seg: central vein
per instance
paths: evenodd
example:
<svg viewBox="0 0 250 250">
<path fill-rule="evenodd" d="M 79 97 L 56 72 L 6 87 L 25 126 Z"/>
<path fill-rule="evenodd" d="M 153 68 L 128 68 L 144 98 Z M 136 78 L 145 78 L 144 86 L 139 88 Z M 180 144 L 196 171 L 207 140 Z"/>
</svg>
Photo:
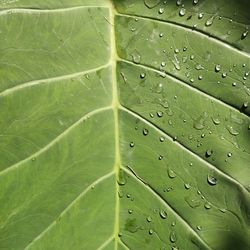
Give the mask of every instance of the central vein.
<svg viewBox="0 0 250 250">
<path fill-rule="evenodd" d="M 114 118 L 115 138 L 115 159 L 114 170 L 116 174 L 116 178 L 118 181 L 119 176 L 120 164 L 120 157 L 119 136 L 119 123 L 118 112 L 119 104 L 118 91 L 116 73 L 116 61 L 117 57 L 116 50 L 115 31 L 114 27 L 115 19 L 115 9 L 112 3 L 110 3 L 110 24 L 111 30 L 110 59 L 112 67 L 112 81 L 113 85 L 112 92 L 113 98 L 112 102 L 112 106 L 114 114 Z M 118 194 L 119 186 L 117 182 L 116 183 L 116 195 L 115 216 L 115 223 L 114 227 L 115 247 L 116 250 L 118 249 L 118 245 L 119 237 L 118 239 L 119 229 L 119 216 L 120 206 Z"/>
</svg>

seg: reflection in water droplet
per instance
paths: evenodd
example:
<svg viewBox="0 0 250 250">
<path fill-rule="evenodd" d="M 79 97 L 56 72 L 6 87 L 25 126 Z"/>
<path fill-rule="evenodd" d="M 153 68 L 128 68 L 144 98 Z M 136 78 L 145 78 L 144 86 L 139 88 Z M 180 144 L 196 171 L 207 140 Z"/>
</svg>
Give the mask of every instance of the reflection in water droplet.
<svg viewBox="0 0 250 250">
<path fill-rule="evenodd" d="M 217 184 L 217 180 L 216 177 L 213 176 L 209 174 L 207 178 L 207 182 L 211 185 L 213 186 Z"/>
</svg>

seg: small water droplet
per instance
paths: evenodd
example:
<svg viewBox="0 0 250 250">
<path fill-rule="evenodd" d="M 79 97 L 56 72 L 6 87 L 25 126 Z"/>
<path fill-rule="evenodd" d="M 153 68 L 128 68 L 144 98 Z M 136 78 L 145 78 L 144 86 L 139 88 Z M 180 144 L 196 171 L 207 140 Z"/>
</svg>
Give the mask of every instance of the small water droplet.
<svg viewBox="0 0 250 250">
<path fill-rule="evenodd" d="M 161 62 L 161 66 L 164 67 L 166 66 L 166 62 L 162 61 L 164 62 Z"/>
<path fill-rule="evenodd" d="M 153 219 L 149 216 L 146 218 L 147 222 L 151 222 L 152 220 Z"/>
<path fill-rule="evenodd" d="M 131 214 L 133 213 L 133 210 L 132 209 L 128 209 L 128 213 Z"/>
<path fill-rule="evenodd" d="M 198 2 L 198 0 L 193 0 L 193 4 L 196 5 Z"/>
<path fill-rule="evenodd" d="M 229 125 L 226 126 L 226 127 L 230 134 L 234 136 L 235 136 L 239 135 L 239 132 L 231 126 Z"/>
<path fill-rule="evenodd" d="M 198 77 L 199 80 L 202 80 L 203 78 L 202 74 L 201 76 L 200 74 Z"/>
<path fill-rule="evenodd" d="M 188 189 L 186 190 L 190 189 L 190 184 L 189 183 L 185 183 L 184 185 L 185 189 Z"/>
<path fill-rule="evenodd" d="M 222 73 L 222 78 L 226 78 L 227 77 L 227 73 L 225 72 Z"/>
<path fill-rule="evenodd" d="M 132 57 L 133 62 L 137 64 L 140 63 L 141 59 L 141 56 L 139 52 L 135 49 L 131 55 Z"/>
<path fill-rule="evenodd" d="M 159 14 L 163 14 L 164 12 L 164 8 L 159 8 L 158 12 Z"/>
<path fill-rule="evenodd" d="M 143 134 L 144 136 L 148 135 L 149 132 L 148 129 L 143 129 Z"/>
<path fill-rule="evenodd" d="M 166 219 L 167 218 L 167 214 L 164 210 L 160 210 L 159 214 L 162 219 Z"/>
<path fill-rule="evenodd" d="M 212 175 L 209 174 L 207 177 L 207 182 L 211 185 L 213 186 L 217 184 L 217 178 Z"/>
<path fill-rule="evenodd" d="M 174 171 L 170 169 L 168 169 L 168 174 L 169 178 L 173 179 L 174 177 L 175 179 L 176 175 Z"/>
<path fill-rule="evenodd" d="M 213 118 L 212 116 L 212 120 L 215 125 L 219 125 L 220 123 L 220 122 L 219 118 Z"/>
<path fill-rule="evenodd" d="M 152 235 L 153 234 L 153 230 L 151 229 L 149 229 L 149 234 Z"/>
<path fill-rule="evenodd" d="M 204 68 L 201 64 L 197 64 L 199 65 L 196 65 L 195 69 L 198 70 L 204 70 Z"/>
<path fill-rule="evenodd" d="M 175 243 L 177 240 L 176 234 L 173 232 L 171 232 L 170 235 L 170 241 L 173 243 Z"/>
<path fill-rule="evenodd" d="M 143 79 L 146 77 L 146 72 L 145 74 L 144 72 L 140 74 L 140 78 Z"/>
<path fill-rule="evenodd" d="M 201 201 L 199 197 L 198 199 L 197 196 L 192 195 L 190 196 L 185 197 L 185 200 L 190 207 L 193 208 L 199 207 L 201 205 Z"/>
<path fill-rule="evenodd" d="M 213 153 L 214 152 L 210 149 L 206 150 L 206 154 L 205 152 L 206 157 L 210 157 Z"/>
<path fill-rule="evenodd" d="M 213 23 L 215 16 L 214 16 L 210 17 L 210 18 L 206 20 L 205 25 L 206 26 L 211 26 Z"/>
<path fill-rule="evenodd" d="M 232 153 L 230 152 L 228 152 L 227 156 L 230 157 L 232 156 Z"/>
<path fill-rule="evenodd" d="M 199 13 L 198 16 L 199 19 L 202 19 L 204 15 L 204 13 Z"/>
<path fill-rule="evenodd" d="M 163 159 L 163 156 L 161 155 L 159 155 L 158 159 L 161 160 Z"/>
<path fill-rule="evenodd" d="M 165 138 L 161 136 L 160 139 L 159 137 L 160 142 L 164 142 Z"/>
<path fill-rule="evenodd" d="M 157 115 L 158 117 L 162 117 L 163 116 L 163 112 L 161 111 L 157 111 Z"/>
<path fill-rule="evenodd" d="M 117 181 L 118 185 L 122 186 L 126 184 L 127 181 L 126 178 L 124 171 L 120 170 L 119 173 L 118 180 Z"/>
<path fill-rule="evenodd" d="M 130 147 L 134 147 L 135 145 L 135 143 L 134 142 L 130 142 Z"/>
<path fill-rule="evenodd" d="M 204 206 L 206 209 L 210 209 L 211 208 L 211 204 L 208 202 L 207 201 L 204 205 Z"/>
<path fill-rule="evenodd" d="M 218 63 L 215 67 L 215 71 L 218 72 L 221 70 L 221 67 Z"/>
<path fill-rule="evenodd" d="M 244 32 L 243 32 L 241 36 L 241 38 L 242 40 L 246 38 L 248 34 L 248 30 Z"/>
<path fill-rule="evenodd" d="M 164 34 L 162 32 L 161 34 L 160 32 L 159 37 L 162 38 Z"/>
<path fill-rule="evenodd" d="M 238 84 L 235 82 L 233 82 L 232 85 L 234 87 Z"/>
<path fill-rule="evenodd" d="M 185 8 L 181 8 L 179 12 L 180 17 L 181 16 L 184 16 L 186 13 L 186 9 Z"/>
<path fill-rule="evenodd" d="M 197 227 L 197 231 L 198 229 L 200 231 L 202 228 L 199 224 Z"/>
</svg>

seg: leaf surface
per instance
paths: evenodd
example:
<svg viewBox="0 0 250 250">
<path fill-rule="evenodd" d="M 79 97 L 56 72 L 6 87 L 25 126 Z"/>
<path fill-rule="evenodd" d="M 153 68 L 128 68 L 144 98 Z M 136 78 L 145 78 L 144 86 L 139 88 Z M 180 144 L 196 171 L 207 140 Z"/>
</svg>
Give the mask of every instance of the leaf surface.
<svg viewBox="0 0 250 250">
<path fill-rule="evenodd" d="M 250 246 L 250 180 L 249 176 L 250 160 L 250 83 L 249 79 L 250 61 L 250 44 L 248 29 L 250 21 L 248 1 L 204 0 L 195 1 L 124 0 L 20 1 L 0 1 L 0 80 L 0 131 L 0 249 L 98 249 L 109 250 L 172 249 L 247 250 Z"/>
</svg>

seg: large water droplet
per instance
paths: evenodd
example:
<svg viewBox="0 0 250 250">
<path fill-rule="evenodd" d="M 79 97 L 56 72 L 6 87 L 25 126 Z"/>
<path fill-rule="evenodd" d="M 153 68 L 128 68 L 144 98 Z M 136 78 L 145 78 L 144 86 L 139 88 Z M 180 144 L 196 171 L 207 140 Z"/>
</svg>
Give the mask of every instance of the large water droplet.
<svg viewBox="0 0 250 250">
<path fill-rule="evenodd" d="M 126 184 L 127 180 L 126 182 L 126 177 L 124 171 L 120 170 L 119 172 L 118 179 L 117 181 L 118 185 L 122 186 Z"/>
<path fill-rule="evenodd" d="M 207 182 L 211 185 L 213 186 L 217 184 L 217 178 L 212 175 L 209 174 L 207 177 Z"/>
<path fill-rule="evenodd" d="M 215 71 L 218 72 L 221 70 L 221 67 L 218 63 L 215 67 Z"/>
</svg>

